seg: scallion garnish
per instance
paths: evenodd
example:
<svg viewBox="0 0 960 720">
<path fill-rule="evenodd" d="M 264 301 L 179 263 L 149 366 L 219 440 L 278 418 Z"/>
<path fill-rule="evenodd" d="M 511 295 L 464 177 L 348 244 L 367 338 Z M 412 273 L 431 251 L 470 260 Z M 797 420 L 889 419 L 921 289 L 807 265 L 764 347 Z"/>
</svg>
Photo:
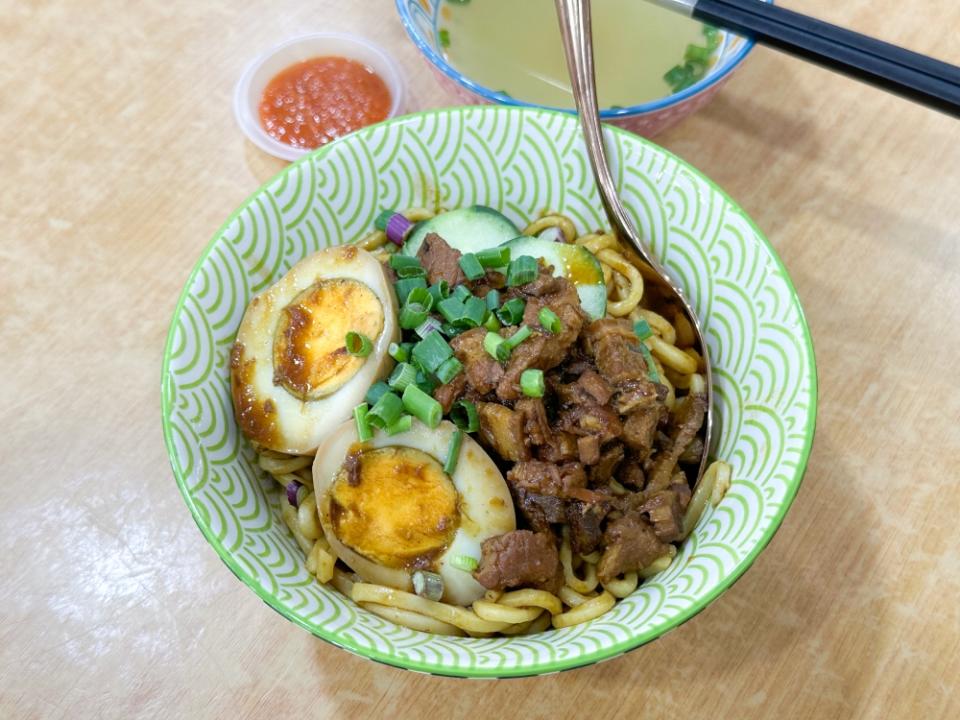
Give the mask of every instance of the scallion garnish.
<svg viewBox="0 0 960 720">
<path fill-rule="evenodd" d="M 399 315 L 399 324 L 402 329 L 415 329 L 426 320 L 433 305 L 433 298 L 426 288 L 414 288 L 409 293 Z"/>
<path fill-rule="evenodd" d="M 458 462 L 461 447 L 463 439 L 463 431 L 457 428 L 452 435 L 446 460 L 443 467 L 445 472 L 450 476 L 455 472 Z"/>
<path fill-rule="evenodd" d="M 438 331 L 434 330 L 426 335 L 423 340 L 416 344 L 412 351 L 412 357 L 424 371 L 434 373 L 445 360 L 453 355 L 453 351 Z"/>
<path fill-rule="evenodd" d="M 433 316 L 429 316 L 414 330 L 419 337 L 424 338 L 430 333 L 436 330 L 440 330 L 442 326 L 440 322 Z"/>
<path fill-rule="evenodd" d="M 417 370 L 414 366 L 406 362 L 400 362 L 394 369 L 387 381 L 388 385 L 396 391 L 401 392 L 410 384 L 416 381 Z"/>
<path fill-rule="evenodd" d="M 457 427 L 466 432 L 476 432 L 479 428 L 479 415 L 475 404 L 468 400 L 461 399 L 455 402 L 452 407 L 449 414 L 449 418 Z"/>
<path fill-rule="evenodd" d="M 514 325 L 519 323 L 523 318 L 526 302 L 521 298 L 512 298 L 504 303 L 502 307 L 497 312 L 498 317 L 504 325 Z"/>
<path fill-rule="evenodd" d="M 507 271 L 506 284 L 511 287 L 523 285 L 536 279 L 538 272 L 537 260 L 530 256 L 522 256 L 510 261 Z"/>
<path fill-rule="evenodd" d="M 648 377 L 652 382 L 659 383 L 660 381 L 660 377 L 658 372 L 650 350 L 644 342 L 640 342 L 639 347 L 640 351 L 643 355 L 647 366 Z"/>
<path fill-rule="evenodd" d="M 428 289 L 433 299 L 434 308 L 443 300 L 449 297 L 450 291 L 449 286 L 446 280 L 440 280 L 432 285 Z"/>
<path fill-rule="evenodd" d="M 499 291 L 495 289 L 490 289 L 484 299 L 488 310 L 494 311 L 498 309 L 500 304 L 500 295 Z"/>
<path fill-rule="evenodd" d="M 485 268 L 498 268 L 507 266 L 511 258 L 511 251 L 509 247 L 495 247 L 482 250 L 477 253 L 476 257 L 480 264 Z"/>
<path fill-rule="evenodd" d="M 433 297 L 427 289 L 421 288 L 413 288 L 405 299 L 405 304 L 415 303 L 423 306 L 429 311 L 433 306 Z"/>
<path fill-rule="evenodd" d="M 408 343 L 399 343 L 392 342 L 388 347 L 388 353 L 396 362 L 405 362 L 409 357 L 409 350 Z"/>
<path fill-rule="evenodd" d="M 648 322 L 644 319 L 634 322 L 634 331 L 640 341 L 645 340 L 653 335 L 652 329 Z"/>
<path fill-rule="evenodd" d="M 538 369 L 527 369 L 522 372 L 520 378 L 520 385 L 521 391 L 525 396 L 537 398 L 543 397 L 545 390 L 544 374 L 542 370 Z"/>
<path fill-rule="evenodd" d="M 426 278 L 426 271 L 423 267 L 405 266 L 394 271 L 399 279 L 421 278 Z"/>
<path fill-rule="evenodd" d="M 416 257 L 407 255 L 395 254 L 391 254 L 388 260 L 389 266 L 395 270 L 398 270 L 405 267 L 411 267 L 423 269 L 420 260 Z"/>
<path fill-rule="evenodd" d="M 366 402 L 358 405 L 354 408 L 354 416 L 358 438 L 362 442 L 372 439 L 373 434 L 372 430 L 368 421 L 368 413 L 369 407 Z"/>
<path fill-rule="evenodd" d="M 426 289 L 427 285 L 425 278 L 421 277 L 416 277 L 398 280 L 394 285 L 395 291 L 399 302 L 404 302 L 414 288 L 422 288 Z"/>
<path fill-rule="evenodd" d="M 458 320 L 464 316 L 466 309 L 463 301 L 455 296 L 450 296 L 436 305 L 436 310 L 447 322 L 452 323 Z"/>
<path fill-rule="evenodd" d="M 459 265 L 465 276 L 471 280 L 478 280 L 486 274 L 483 267 L 475 254 L 471 253 L 464 253 L 459 260 Z"/>
<path fill-rule="evenodd" d="M 452 567 L 467 572 L 471 572 L 475 570 L 479 567 L 479 561 L 474 557 L 467 555 L 460 554 L 452 556 L 449 562 Z"/>
<path fill-rule="evenodd" d="M 487 332 L 484 338 L 483 345 L 486 352 L 495 359 L 500 360 L 499 348 L 505 342 L 504 338 L 495 332 Z"/>
<path fill-rule="evenodd" d="M 462 363 L 455 357 L 450 357 L 443 362 L 437 369 L 435 373 L 437 378 L 441 384 L 447 384 L 462 371 L 463 367 Z"/>
<path fill-rule="evenodd" d="M 371 353 L 373 346 L 369 337 L 361 333 L 350 331 L 345 335 L 345 346 L 347 351 L 351 356 L 360 357 L 366 357 Z"/>
<path fill-rule="evenodd" d="M 367 419 L 370 424 L 382 430 L 397 420 L 403 412 L 403 404 L 400 397 L 391 391 L 381 396 L 379 400 L 371 407 L 367 414 Z"/>
<path fill-rule="evenodd" d="M 460 300 L 460 301 L 464 301 L 468 298 L 472 296 L 472 294 L 469 289 L 466 285 L 461 284 L 455 287 L 452 292 L 452 296 Z"/>
<path fill-rule="evenodd" d="M 495 332 L 501 329 L 502 325 L 494 312 L 489 311 L 485 320 L 482 324 L 489 331 Z"/>
<path fill-rule="evenodd" d="M 403 393 L 402 400 L 403 408 L 430 428 L 434 429 L 439 425 L 442 415 L 442 407 L 439 402 L 415 385 L 408 385 Z"/>
<path fill-rule="evenodd" d="M 444 592 L 444 585 L 442 577 L 436 573 L 420 570 L 416 570 L 411 577 L 414 591 L 417 595 L 426 599 L 434 601 L 440 601 Z"/>
<path fill-rule="evenodd" d="M 406 236 L 415 225 L 403 215 L 393 210 L 384 210 L 377 217 L 374 223 L 375 227 L 385 232 L 389 240 L 399 246 L 403 244 Z"/>
<path fill-rule="evenodd" d="M 382 381 L 378 381 L 371 386 L 366 393 L 365 400 L 369 405 L 373 405 L 385 394 L 390 392 L 391 390 L 388 384 Z"/>
<path fill-rule="evenodd" d="M 464 312 L 460 318 L 452 321 L 454 325 L 461 325 L 472 328 L 481 325 L 488 311 L 484 300 L 471 296 L 464 304 Z"/>
<path fill-rule="evenodd" d="M 404 414 L 384 429 L 387 435 L 392 436 L 410 430 L 412 426 L 412 416 Z"/>
<path fill-rule="evenodd" d="M 418 372 L 415 385 L 423 392 L 431 396 L 433 391 L 437 386 L 438 384 L 432 375 L 426 374 L 422 372 Z"/>
<path fill-rule="evenodd" d="M 710 59 L 711 51 L 709 48 L 690 44 L 689 43 L 685 50 L 684 59 L 688 62 L 706 65 Z"/>
<path fill-rule="evenodd" d="M 532 332 L 531 327 L 524 325 L 519 328 L 515 333 L 508 338 L 505 339 L 504 343 L 511 351 L 531 336 Z"/>
<path fill-rule="evenodd" d="M 440 327 L 440 332 L 448 338 L 452 338 L 464 332 L 469 328 L 461 325 L 455 325 L 451 323 L 443 323 Z"/>
<path fill-rule="evenodd" d="M 538 314 L 538 319 L 542 327 L 552 334 L 557 334 L 562 332 L 564 326 L 557 314 L 547 307 L 542 307 Z"/>
</svg>

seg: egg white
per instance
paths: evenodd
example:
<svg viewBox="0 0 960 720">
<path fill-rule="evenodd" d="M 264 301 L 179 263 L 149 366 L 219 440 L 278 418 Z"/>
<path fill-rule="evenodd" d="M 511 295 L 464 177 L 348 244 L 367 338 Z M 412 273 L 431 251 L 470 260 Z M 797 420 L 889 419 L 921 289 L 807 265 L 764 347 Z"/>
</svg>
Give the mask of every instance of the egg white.
<svg viewBox="0 0 960 720">
<path fill-rule="evenodd" d="M 450 560 L 458 555 L 466 555 L 480 560 L 482 541 L 516 529 L 515 511 L 508 487 L 495 463 L 471 437 L 464 435 L 458 463 L 450 479 L 459 496 L 460 523 L 450 545 L 437 560 L 435 570 L 444 581 L 443 601 L 466 606 L 483 596 L 485 590 L 468 572 L 452 566 Z M 319 448 L 313 466 L 314 488 L 321 522 L 326 538 L 337 555 L 364 580 L 412 592 L 412 570 L 386 567 L 363 556 L 343 544 L 335 534 L 330 517 L 329 493 L 349 451 L 359 442 L 355 422 L 348 421 L 329 434 Z M 446 420 L 433 430 L 415 420 L 411 430 L 392 436 L 377 431 L 373 439 L 361 445 L 364 451 L 387 447 L 407 447 L 423 451 L 443 465 L 456 427 Z"/>
<path fill-rule="evenodd" d="M 367 251 L 353 246 L 339 246 L 320 251 L 300 261 L 278 282 L 252 299 L 246 310 L 237 335 L 232 367 L 234 404 L 239 419 L 241 413 L 238 398 L 238 366 L 248 366 L 241 389 L 249 403 L 254 403 L 258 412 L 265 408 L 264 423 L 269 428 L 260 433 L 248 434 L 254 442 L 269 449 L 290 454 L 313 454 L 324 437 L 341 422 L 351 417 L 353 408 L 362 401 L 370 386 L 390 373 L 394 364 L 387 351 L 389 344 L 400 338 L 394 294 L 382 264 Z M 383 328 L 379 335 L 371 340 L 374 347 L 359 369 L 340 387 L 325 397 L 303 400 L 274 381 L 274 339 L 285 309 L 300 294 L 320 282 L 335 279 L 354 280 L 366 286 L 380 302 L 383 314 Z"/>
</svg>

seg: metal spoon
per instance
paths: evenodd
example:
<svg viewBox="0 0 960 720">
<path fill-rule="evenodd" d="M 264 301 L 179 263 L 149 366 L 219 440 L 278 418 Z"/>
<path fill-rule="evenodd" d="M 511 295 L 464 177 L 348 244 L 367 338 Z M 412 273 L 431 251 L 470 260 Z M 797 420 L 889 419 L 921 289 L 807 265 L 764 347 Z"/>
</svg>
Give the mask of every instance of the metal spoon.
<svg viewBox="0 0 960 720">
<path fill-rule="evenodd" d="M 618 196 L 615 184 L 607 162 L 599 116 L 593 60 L 590 0 L 555 0 L 562 38 L 575 101 L 596 183 L 607 215 L 613 229 L 619 238 L 629 244 L 649 266 L 661 282 L 663 294 L 683 308 L 694 330 L 706 368 L 705 376 L 708 404 L 705 422 L 704 449 L 694 488 L 698 485 L 706 468 L 712 430 L 713 408 L 712 370 L 700 322 L 678 283 L 673 280 L 654 256 L 631 222 Z"/>
</svg>

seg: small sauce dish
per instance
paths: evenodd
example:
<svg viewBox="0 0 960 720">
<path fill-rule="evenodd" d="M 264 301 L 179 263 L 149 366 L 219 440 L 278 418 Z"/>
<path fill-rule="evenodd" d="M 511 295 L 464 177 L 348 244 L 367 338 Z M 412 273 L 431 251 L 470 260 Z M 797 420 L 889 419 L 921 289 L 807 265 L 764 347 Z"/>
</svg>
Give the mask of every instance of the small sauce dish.
<svg viewBox="0 0 960 720">
<path fill-rule="evenodd" d="M 361 37 L 338 33 L 319 33 L 294 38 L 263 53 L 249 64 L 235 87 L 233 103 L 236 121 L 249 140 L 262 150 L 276 157 L 293 161 L 312 151 L 308 148 L 298 147 L 279 140 L 268 133 L 261 121 L 260 107 L 266 89 L 273 79 L 293 65 L 317 58 L 338 57 L 357 62 L 372 70 L 383 82 L 390 94 L 390 107 L 384 120 L 402 113 L 404 85 L 396 63 L 385 51 Z"/>
</svg>

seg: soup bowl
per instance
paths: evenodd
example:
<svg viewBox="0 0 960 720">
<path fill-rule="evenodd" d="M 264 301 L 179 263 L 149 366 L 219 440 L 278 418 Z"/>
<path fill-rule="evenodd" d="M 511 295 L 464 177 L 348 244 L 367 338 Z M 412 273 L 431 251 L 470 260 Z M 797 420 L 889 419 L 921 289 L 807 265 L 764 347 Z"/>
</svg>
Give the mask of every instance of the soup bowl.
<svg viewBox="0 0 960 720">
<path fill-rule="evenodd" d="M 752 40 L 724 31 L 720 31 L 721 43 L 713 58 L 713 62 L 703 78 L 685 89 L 652 101 L 629 106 L 601 109 L 601 120 L 647 137 L 653 137 L 709 103 L 722 86 L 750 52 L 754 44 Z M 397 10 L 408 35 L 430 66 L 438 82 L 454 98 L 466 104 L 498 104 L 529 107 L 549 107 L 523 101 L 489 88 L 460 72 L 447 61 L 440 46 L 439 32 L 442 28 L 440 9 L 445 0 L 396 0 Z"/>
<path fill-rule="evenodd" d="M 813 436 L 816 407 L 816 377 L 812 345 L 802 309 L 783 265 L 755 225 L 723 192 L 692 167 L 644 139 L 614 128 L 605 128 L 615 176 L 629 213 L 660 259 L 684 285 L 705 327 L 714 368 L 716 432 L 711 454 L 732 464 L 732 484 L 720 503 L 707 509 L 669 568 L 645 582 L 606 614 L 582 625 L 522 637 L 450 638 L 414 631 L 378 618 L 308 573 L 303 555 L 280 516 L 281 487 L 261 472 L 233 417 L 229 379 L 230 349 L 247 303 L 309 253 L 364 236 L 382 208 L 489 205 L 519 224 L 547 209 L 568 214 L 581 233 L 606 225 L 575 117 L 563 113 L 534 109 L 485 106 L 434 111 L 397 118 L 341 138 L 294 163 L 252 195 L 213 236 L 190 275 L 173 314 L 162 366 L 162 426 L 176 483 L 202 534 L 233 573 L 275 611 L 321 638 L 367 658 L 418 671 L 457 676 L 502 677 L 546 673 L 608 659 L 650 641 L 692 617 L 729 587 L 750 565 L 773 536 L 799 488 Z"/>
</svg>

